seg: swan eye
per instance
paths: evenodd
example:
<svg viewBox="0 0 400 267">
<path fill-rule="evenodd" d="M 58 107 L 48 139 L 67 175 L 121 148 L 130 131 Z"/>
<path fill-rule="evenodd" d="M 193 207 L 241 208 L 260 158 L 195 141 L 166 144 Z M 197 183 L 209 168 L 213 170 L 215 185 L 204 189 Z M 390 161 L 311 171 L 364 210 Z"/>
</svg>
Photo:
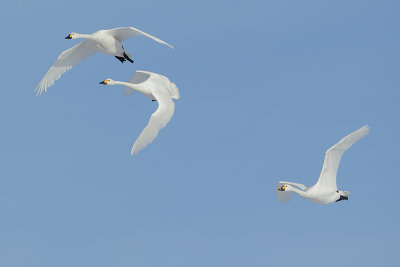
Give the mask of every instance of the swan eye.
<svg viewBox="0 0 400 267">
<path fill-rule="evenodd" d="M 285 191 L 286 186 L 282 186 L 281 189 L 283 191 Z"/>
</svg>

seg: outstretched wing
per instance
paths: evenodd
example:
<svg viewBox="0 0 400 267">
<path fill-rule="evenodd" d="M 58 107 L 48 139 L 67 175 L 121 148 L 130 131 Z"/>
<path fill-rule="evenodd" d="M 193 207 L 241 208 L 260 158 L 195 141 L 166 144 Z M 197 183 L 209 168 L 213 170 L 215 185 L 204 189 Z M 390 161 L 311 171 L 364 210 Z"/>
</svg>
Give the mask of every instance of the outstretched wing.
<svg viewBox="0 0 400 267">
<path fill-rule="evenodd" d="M 336 177 L 339 164 L 342 156 L 345 151 L 350 148 L 353 144 L 366 135 L 371 131 L 368 125 L 367 125 L 353 132 L 342 139 L 336 144 L 330 148 L 325 152 L 325 157 L 322 170 L 318 181 L 316 185 L 332 188 L 337 191 Z"/>
<path fill-rule="evenodd" d="M 290 182 L 284 181 L 279 181 L 277 184 L 276 193 L 278 200 L 283 203 L 288 202 L 292 193 L 292 191 L 281 191 L 279 190 L 282 186 L 287 185 L 291 185 L 297 187 L 302 190 L 304 191 L 307 190 L 307 186 L 306 186 L 302 184 Z"/>
<path fill-rule="evenodd" d="M 90 40 L 86 40 L 66 50 L 60 54 L 57 60 L 53 66 L 49 70 L 42 79 L 35 90 L 37 95 L 42 95 L 43 91 L 46 92 L 48 87 L 52 86 L 63 74 L 69 70 L 75 65 L 79 63 L 85 59 L 91 56 L 97 52 L 94 42 Z"/>
<path fill-rule="evenodd" d="M 129 83 L 136 84 L 141 83 L 149 79 L 151 75 L 150 74 L 149 72 L 141 71 L 136 71 L 132 77 L 129 81 Z M 124 92 L 123 92 L 125 96 L 127 96 L 131 95 L 134 91 L 133 89 L 129 87 L 125 87 Z"/>
<path fill-rule="evenodd" d="M 118 28 L 107 30 L 109 34 L 121 42 L 127 39 L 138 35 L 142 35 L 152 39 L 157 42 L 161 43 L 170 47 L 173 48 L 173 46 L 162 40 L 158 38 L 140 30 L 132 27 L 122 27 Z"/>
<path fill-rule="evenodd" d="M 157 110 L 153 113 L 148 123 L 148 124 L 138 137 L 133 146 L 131 152 L 131 156 L 137 153 L 144 148 L 154 140 L 157 136 L 159 131 L 167 125 L 173 115 L 174 111 L 174 103 L 171 97 L 167 92 L 163 91 L 158 91 L 154 90 L 153 95 L 157 101 L 159 105 Z"/>
</svg>

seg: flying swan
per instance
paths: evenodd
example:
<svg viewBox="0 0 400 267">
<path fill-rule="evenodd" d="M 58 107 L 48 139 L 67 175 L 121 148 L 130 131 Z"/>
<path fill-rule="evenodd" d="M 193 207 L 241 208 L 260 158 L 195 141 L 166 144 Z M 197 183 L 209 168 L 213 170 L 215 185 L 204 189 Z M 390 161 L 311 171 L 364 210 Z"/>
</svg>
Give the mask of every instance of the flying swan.
<svg viewBox="0 0 400 267">
<path fill-rule="evenodd" d="M 289 201 L 292 191 L 314 203 L 321 204 L 327 204 L 343 200 L 348 200 L 349 191 L 339 191 L 336 182 L 336 177 L 339 164 L 342 156 L 345 151 L 351 147 L 350 146 L 369 133 L 370 129 L 368 125 L 367 125 L 353 132 L 342 139 L 336 144 L 330 148 L 325 153 L 325 157 L 322 170 L 319 178 L 316 184 L 308 188 L 305 185 L 291 182 L 283 181 L 278 182 L 276 191 L 277 197 L 280 202 L 285 202 Z"/>
<path fill-rule="evenodd" d="M 151 143 L 157 136 L 159 131 L 166 126 L 172 117 L 174 112 L 174 101 L 171 99 L 179 99 L 180 95 L 177 86 L 166 77 L 156 73 L 145 71 L 136 71 L 129 82 L 115 81 L 111 79 L 107 79 L 99 83 L 101 84 L 110 85 L 120 85 L 125 86 L 124 93 L 126 96 L 130 95 L 135 91 L 142 93 L 153 101 L 158 101 L 158 108 L 152 115 L 148 123 L 135 142 L 131 151 L 131 155 L 134 155 Z"/>
<path fill-rule="evenodd" d="M 133 64 L 133 61 L 128 53 L 121 44 L 126 39 L 139 35 L 143 35 L 172 48 L 173 46 L 151 35 L 133 27 L 123 27 L 107 30 L 100 30 L 91 34 L 70 33 L 65 39 L 75 39 L 84 38 L 87 39 L 69 49 L 66 50 L 60 54 L 56 62 L 48 71 L 35 89 L 37 96 L 47 91 L 47 88 L 51 86 L 66 72 L 74 66 L 99 51 L 109 55 L 114 56 L 122 63 L 127 60 Z"/>
</svg>

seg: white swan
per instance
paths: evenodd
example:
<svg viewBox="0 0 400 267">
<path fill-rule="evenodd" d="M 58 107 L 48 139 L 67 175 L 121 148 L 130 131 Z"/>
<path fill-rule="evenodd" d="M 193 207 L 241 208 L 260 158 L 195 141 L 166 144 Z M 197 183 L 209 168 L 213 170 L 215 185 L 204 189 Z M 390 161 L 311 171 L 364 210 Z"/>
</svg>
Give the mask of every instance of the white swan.
<svg viewBox="0 0 400 267">
<path fill-rule="evenodd" d="M 86 40 L 61 53 L 53 66 L 48 71 L 40 82 L 35 90 L 38 96 L 39 95 L 47 91 L 48 87 L 52 86 L 62 75 L 74 66 L 99 51 L 109 55 L 114 56 L 123 63 L 126 60 L 133 62 L 128 52 L 124 48 L 121 43 L 128 38 L 139 35 L 143 35 L 172 48 L 173 46 L 151 35 L 133 27 L 123 27 L 107 30 L 100 30 L 91 34 L 85 34 L 71 33 L 64 39 L 72 39 L 85 38 Z"/>
<path fill-rule="evenodd" d="M 325 157 L 323 167 L 319 178 L 316 184 L 308 188 L 305 185 L 291 182 L 283 181 L 278 182 L 276 191 L 277 197 L 280 202 L 285 202 L 289 201 L 291 193 L 294 192 L 314 203 L 321 204 L 327 204 L 343 200 L 348 200 L 349 191 L 340 191 L 337 189 L 336 178 L 338 167 L 343 153 L 353 144 L 363 137 L 368 134 L 370 130 L 368 125 L 367 125 L 353 132 L 342 139 L 336 144 L 330 148 L 325 153 Z"/>
<path fill-rule="evenodd" d="M 174 113 L 174 103 L 172 98 L 179 99 L 180 95 L 177 86 L 166 77 L 162 75 L 146 71 L 137 71 L 128 82 L 115 81 L 111 79 L 107 79 L 99 83 L 101 84 L 110 85 L 119 85 L 126 86 L 124 92 L 125 95 L 129 95 L 136 91 L 142 93 L 153 101 L 157 101 L 159 106 L 157 110 L 152 115 L 148 123 L 148 124 L 138 137 L 133 146 L 131 151 L 131 155 L 134 155 L 151 143 L 157 136 L 159 131 L 167 125 Z"/>
</svg>

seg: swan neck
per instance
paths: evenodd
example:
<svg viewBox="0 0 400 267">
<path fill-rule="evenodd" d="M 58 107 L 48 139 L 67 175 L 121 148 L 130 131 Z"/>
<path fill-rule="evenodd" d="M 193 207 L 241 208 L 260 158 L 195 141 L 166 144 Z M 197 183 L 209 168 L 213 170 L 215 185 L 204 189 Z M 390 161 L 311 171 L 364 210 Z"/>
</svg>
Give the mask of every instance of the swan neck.
<svg viewBox="0 0 400 267">
<path fill-rule="evenodd" d="M 291 188 L 290 190 L 294 192 L 303 197 L 305 197 L 305 193 L 306 195 L 305 191 L 299 189 L 295 187 L 291 187 Z"/>
<path fill-rule="evenodd" d="M 145 94 L 146 92 L 146 90 L 145 90 L 144 86 L 143 86 L 139 84 L 134 84 L 126 82 L 118 81 L 114 81 L 115 84 L 125 86 L 130 88 L 141 93 Z"/>
<path fill-rule="evenodd" d="M 93 39 L 91 34 L 78 34 L 78 38 L 76 39 L 80 38 L 89 39 Z"/>
</svg>

